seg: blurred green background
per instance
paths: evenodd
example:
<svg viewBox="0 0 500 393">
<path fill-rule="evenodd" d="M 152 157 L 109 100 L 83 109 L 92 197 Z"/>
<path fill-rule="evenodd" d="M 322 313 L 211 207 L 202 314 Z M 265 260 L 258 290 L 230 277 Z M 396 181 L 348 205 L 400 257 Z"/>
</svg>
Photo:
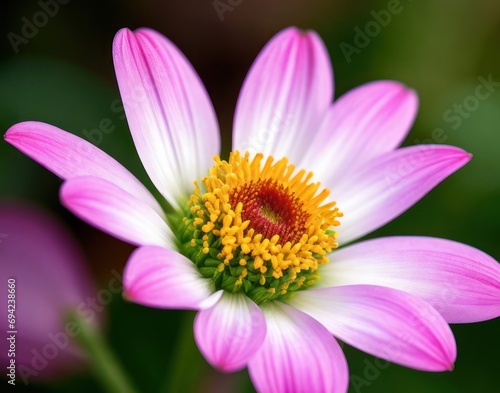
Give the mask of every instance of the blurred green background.
<svg viewBox="0 0 500 393">
<path fill-rule="evenodd" d="M 119 28 L 148 26 L 157 29 L 176 43 L 191 61 L 203 80 L 214 103 L 221 127 L 225 152 L 229 149 L 233 109 L 243 78 L 261 47 L 279 30 L 290 25 L 316 30 L 326 42 L 335 70 L 337 96 L 358 85 L 375 79 L 397 79 L 414 88 L 420 96 L 420 109 L 416 124 L 404 144 L 411 145 L 432 140 L 462 147 L 475 155 L 469 164 L 438 187 L 404 215 L 370 236 L 401 234 L 425 235 L 449 238 L 475 246 L 500 260 L 500 47 L 500 2 L 493 0 L 346 1 L 317 0 L 305 1 L 289 0 L 125 1 L 65 0 L 56 13 L 31 37 L 13 45 L 13 33 L 20 37 L 26 20 L 30 21 L 41 8 L 39 1 L 3 1 L 0 19 L 0 129 L 3 134 L 13 123 L 26 120 L 42 120 L 85 138 L 86 131 L 97 128 L 103 119 L 110 119 L 115 129 L 93 142 L 119 160 L 147 184 L 151 186 L 135 153 L 120 103 L 112 65 L 111 46 L 114 35 Z M 150 309 L 127 303 L 117 296 L 108 307 L 109 315 L 106 334 L 134 382 L 142 392 L 155 392 L 170 382 L 173 374 L 181 384 L 169 391 L 190 392 L 253 392 L 246 370 L 234 375 L 219 375 L 207 365 L 190 342 L 178 343 L 179 331 L 190 326 L 192 314 Z M 419 372 L 393 365 L 373 372 L 375 359 L 347 346 L 345 350 L 349 365 L 352 378 L 349 392 L 499 392 L 500 319 L 476 324 L 452 326 L 458 345 L 458 358 L 454 372 L 436 374 Z M 67 223 L 83 248 L 98 288 L 105 288 L 114 269 L 121 271 L 133 247 L 116 240 L 81 222 L 59 205 L 58 197 L 59 179 L 1 140 L 0 147 L 0 198 L 19 199 L 35 202 L 56 213 Z M 26 392 L 101 391 L 88 372 L 77 376 L 45 384 L 31 384 Z M 482 79 L 495 81 L 486 96 L 476 97 L 476 89 Z M 191 356 L 188 368 L 178 361 L 180 354 Z"/>
</svg>

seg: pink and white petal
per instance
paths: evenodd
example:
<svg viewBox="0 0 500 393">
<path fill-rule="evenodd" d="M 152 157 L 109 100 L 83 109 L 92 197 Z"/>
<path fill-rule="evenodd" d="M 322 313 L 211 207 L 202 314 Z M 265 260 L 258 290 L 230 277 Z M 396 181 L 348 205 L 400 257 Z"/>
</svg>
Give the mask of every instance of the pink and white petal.
<svg viewBox="0 0 500 393">
<path fill-rule="evenodd" d="M 266 319 L 267 331 L 266 339 L 257 353 L 249 362 L 248 367 L 250 376 L 255 387 L 258 392 L 288 393 L 299 392 L 328 392 L 343 393 L 348 391 L 348 367 L 341 348 L 333 336 L 316 320 L 296 309 L 280 302 L 274 302 L 262 305 L 262 310 Z"/>
<path fill-rule="evenodd" d="M 320 322 L 336 337 L 354 347 L 373 355 L 404 366 L 426 371 L 441 371 L 452 370 L 456 355 L 456 346 L 452 331 L 439 313 L 426 302 L 412 295 L 391 288 L 369 285 L 352 285 L 329 288 L 315 289 L 299 292 L 288 303 L 308 314 Z"/>
<path fill-rule="evenodd" d="M 99 229 L 120 239 L 135 245 L 158 245 L 173 249 L 175 248 L 174 235 L 164 220 L 145 202 L 110 182 L 101 178 L 93 177 L 79 177 L 65 181 L 61 188 L 60 195 L 62 204 L 80 218 Z"/>
<path fill-rule="evenodd" d="M 220 297 L 222 292 L 215 293 L 211 280 L 204 278 L 197 269 L 193 262 L 177 252 L 156 246 L 143 246 L 134 251 L 131 255 L 124 270 L 124 295 L 126 299 L 145 306 L 172 309 L 199 309 L 212 306 Z"/>
<path fill-rule="evenodd" d="M 212 156 L 219 154 L 220 142 L 217 120 L 209 97 L 201 81 L 190 63 L 175 45 L 162 35 L 150 29 L 140 29 L 133 32 L 127 29 L 121 29 L 114 38 L 113 53 L 116 74 L 130 129 L 140 158 L 152 181 L 165 198 L 174 206 L 178 206 L 179 198 L 183 195 L 187 197 L 193 192 L 193 181 L 203 178 L 212 165 Z"/>
<path fill-rule="evenodd" d="M 114 159 L 98 148 L 85 140 L 51 125 L 41 122 L 29 121 L 16 124 L 9 129 L 5 135 L 5 140 L 49 170 L 65 180 L 83 176 L 92 176 L 105 179 L 144 201 L 163 217 L 164 213 L 157 201 L 142 183 L 124 167 Z"/>
<path fill-rule="evenodd" d="M 318 132 L 308 144 L 309 146 L 299 166 L 311 170 L 316 174 L 318 179 L 331 179 L 329 183 L 334 184 L 341 178 L 347 175 L 357 166 L 377 156 L 393 150 L 399 146 L 408 133 L 414 121 L 418 107 L 418 98 L 414 91 L 407 88 L 402 84 L 394 81 L 378 81 L 368 83 L 350 91 L 339 98 L 330 108 Z M 323 158 L 318 161 L 318 156 Z"/>
<path fill-rule="evenodd" d="M 399 149 L 375 158 L 362 166 L 348 177 L 336 184 L 326 184 L 344 215 L 341 220 L 342 224 L 338 229 L 340 243 L 344 244 L 363 236 L 380 227 L 398 216 L 408 209 L 448 176 L 466 164 L 471 158 L 470 154 L 457 147 L 437 145 L 420 145 Z"/>
<path fill-rule="evenodd" d="M 333 74 L 328 53 L 320 37 L 313 31 L 302 31 L 292 26 L 282 31 L 272 38 L 262 50 L 253 64 L 243 84 L 237 103 L 234 122 L 233 150 L 248 151 L 255 153 L 259 152 L 279 158 L 287 156 L 293 163 L 298 163 L 304 153 L 304 147 L 318 128 L 333 99 Z"/>
<path fill-rule="evenodd" d="M 319 287 L 326 287 L 359 284 L 368 284 L 384 286 L 400 290 L 419 297 L 432 305 L 444 318 L 449 323 L 470 323 L 500 317 L 500 264 L 487 254 L 472 247 L 449 240 L 426 237 L 409 237 L 391 237 L 374 239 L 343 248 L 331 254 L 332 263 L 321 267 L 321 280 L 316 281 Z"/>
<path fill-rule="evenodd" d="M 266 325 L 264 317 L 258 306 L 242 293 L 236 294 L 225 292 L 217 303 L 211 308 L 200 311 L 196 317 L 194 325 L 195 340 L 201 352 L 210 364 L 224 372 L 233 372 L 244 368 L 250 358 L 254 355 L 261 345 L 266 335 Z"/>
</svg>

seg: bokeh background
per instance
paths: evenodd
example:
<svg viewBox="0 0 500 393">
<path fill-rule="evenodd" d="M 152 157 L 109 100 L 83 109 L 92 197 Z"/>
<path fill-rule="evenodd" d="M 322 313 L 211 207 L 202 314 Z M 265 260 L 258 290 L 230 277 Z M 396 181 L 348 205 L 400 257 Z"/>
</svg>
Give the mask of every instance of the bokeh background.
<svg viewBox="0 0 500 393">
<path fill-rule="evenodd" d="M 114 129 L 91 141 L 121 162 L 147 184 L 151 186 L 135 153 L 121 106 L 112 64 L 111 47 L 113 36 L 119 28 L 148 26 L 157 29 L 176 43 L 191 61 L 205 83 L 219 118 L 225 152 L 229 150 L 232 116 L 240 86 L 255 56 L 273 34 L 289 25 L 316 30 L 325 41 L 334 64 L 337 96 L 358 85 L 376 79 L 397 79 L 414 88 L 420 96 L 420 110 L 415 126 L 406 140 L 406 145 L 432 141 L 460 146 L 474 155 L 473 160 L 464 168 L 440 185 L 407 213 L 370 236 L 400 234 L 427 235 L 453 239 L 480 248 L 500 261 L 500 3 L 496 0 L 403 0 L 354 2 L 345 0 L 177 0 L 105 1 L 61 0 L 58 11 L 30 37 L 13 46 L 13 33 L 22 37 L 24 24 L 42 9 L 39 1 L 3 1 L 0 14 L 0 132 L 4 133 L 13 123 L 26 120 L 42 120 L 85 138 L 107 118 Z M 105 311 L 108 315 L 105 334 L 134 383 L 143 392 L 253 392 L 246 370 L 230 376 L 216 373 L 203 361 L 191 340 L 179 341 L 179 331 L 188 328 L 193 316 L 189 313 L 149 309 L 125 302 L 117 294 Z M 500 319 L 476 324 L 452 326 L 458 345 L 459 353 L 455 371 L 447 373 L 423 373 L 392 365 L 374 370 L 375 359 L 348 346 L 344 347 L 353 377 L 349 392 L 476 392 L 499 391 Z M 113 269 L 120 272 L 133 248 L 81 222 L 60 206 L 58 198 L 59 179 L 1 140 L 0 145 L 0 200 L 22 200 L 40 205 L 64 221 L 83 248 L 89 269 L 98 288 L 105 288 L 112 277 Z M 33 392 L 101 391 L 89 371 L 48 382 L 15 387 Z M 493 80 L 488 94 L 475 95 L 481 80 Z M 378 20 L 381 9 L 391 12 L 390 19 Z"/>
</svg>

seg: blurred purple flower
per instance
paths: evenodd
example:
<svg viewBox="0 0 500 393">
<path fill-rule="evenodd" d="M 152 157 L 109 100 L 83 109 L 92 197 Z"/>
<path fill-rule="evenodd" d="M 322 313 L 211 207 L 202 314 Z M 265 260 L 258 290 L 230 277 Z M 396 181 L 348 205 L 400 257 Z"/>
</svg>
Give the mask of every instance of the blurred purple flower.
<svg viewBox="0 0 500 393">
<path fill-rule="evenodd" d="M 80 332 L 75 324 L 66 320 L 70 311 L 79 308 L 78 312 L 91 324 L 102 318 L 85 310 L 85 299 L 94 293 L 93 286 L 85 266 L 82 253 L 66 228 L 48 213 L 31 205 L 7 202 L 0 202 L 0 232 L 4 235 L 0 244 L 0 297 L 2 304 L 0 311 L 0 324 L 2 332 L 15 331 L 13 343 L 13 351 L 2 350 L 0 354 L 3 367 L 14 359 L 18 378 L 26 384 L 34 380 L 45 380 L 59 377 L 75 371 L 86 365 L 83 353 L 75 344 L 73 338 Z M 12 284 L 15 280 L 15 285 L 10 285 L 10 289 L 14 288 L 15 296 L 9 297 L 15 299 L 15 319 L 12 327 L 8 320 L 8 282 Z"/>
</svg>

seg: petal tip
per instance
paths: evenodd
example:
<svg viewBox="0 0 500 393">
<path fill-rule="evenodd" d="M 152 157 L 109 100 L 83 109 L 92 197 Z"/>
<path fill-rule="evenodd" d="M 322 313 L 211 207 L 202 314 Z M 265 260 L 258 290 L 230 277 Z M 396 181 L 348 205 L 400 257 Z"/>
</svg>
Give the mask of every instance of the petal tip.
<svg viewBox="0 0 500 393">
<path fill-rule="evenodd" d="M 432 146 L 436 149 L 436 153 L 443 161 L 447 161 L 455 165 L 459 168 L 467 163 L 472 159 L 473 155 L 470 153 L 459 147 L 450 145 L 427 145 Z"/>
<path fill-rule="evenodd" d="M 129 42 L 134 35 L 134 32 L 130 30 L 131 29 L 125 27 L 118 30 L 114 37 L 112 47 L 112 52 L 114 57 L 121 53 L 124 49 L 121 49 L 124 44 Z"/>
<path fill-rule="evenodd" d="M 443 359 L 443 366 L 442 371 L 446 371 L 450 372 L 454 371 L 455 367 L 456 355 L 456 345 L 453 350 L 449 352 L 445 353 L 443 353 L 444 358 Z"/>
<path fill-rule="evenodd" d="M 241 370 L 245 368 L 246 366 L 247 365 L 243 365 L 235 367 L 235 365 L 225 361 L 226 360 L 221 360 L 220 362 L 216 362 L 210 361 L 209 363 L 218 371 L 226 374 L 236 372 Z"/>
<path fill-rule="evenodd" d="M 448 355 L 444 354 L 442 355 L 446 356 L 442 359 L 442 363 L 438 363 L 433 371 L 442 372 L 450 372 L 454 371 L 455 368 L 455 364 L 456 356 L 450 357 Z"/>
<path fill-rule="evenodd" d="M 29 125 L 30 122 L 21 122 L 15 124 L 8 128 L 4 135 L 4 140 L 10 143 L 15 139 L 17 135 L 21 134 L 23 126 Z"/>
<path fill-rule="evenodd" d="M 60 186 L 59 191 L 59 198 L 61 203 L 65 208 L 69 209 L 68 205 L 71 200 L 72 194 L 71 189 L 71 185 L 69 181 L 66 181 Z"/>
<path fill-rule="evenodd" d="M 124 289 L 122 293 L 122 299 L 128 302 L 132 302 L 134 301 L 133 296 L 129 290 Z"/>
<path fill-rule="evenodd" d="M 417 106 L 418 106 L 419 102 L 419 98 L 418 94 L 416 90 L 403 84 L 402 87 L 404 93 L 407 100 L 411 101 L 411 103 Z"/>
<path fill-rule="evenodd" d="M 473 154 L 466 151 L 462 149 L 458 148 L 455 149 L 457 149 L 456 158 L 456 162 L 461 163 L 464 165 L 470 161 L 472 159 L 473 155 Z"/>
<path fill-rule="evenodd" d="M 46 128 L 54 128 L 54 127 L 46 123 L 35 121 L 23 121 L 10 126 L 4 135 L 4 139 L 9 143 L 17 147 L 17 145 L 13 142 L 19 142 L 23 145 L 35 135 L 40 134 L 48 133 Z"/>
<path fill-rule="evenodd" d="M 291 35 L 300 36 L 301 34 L 304 30 L 301 29 L 296 26 L 291 26 L 287 27 L 282 30 L 281 29 L 281 34 L 286 35 Z"/>
<path fill-rule="evenodd" d="M 419 99 L 417 91 L 413 88 L 408 86 L 400 81 L 390 80 L 382 80 L 383 85 L 382 86 L 386 89 L 388 94 L 391 93 L 394 95 L 393 98 L 398 101 L 404 102 L 408 105 L 412 105 L 414 107 L 415 115 L 416 117 L 417 108 L 419 104 Z"/>
<path fill-rule="evenodd" d="M 436 366 L 434 371 L 443 372 L 449 372 L 453 371 L 455 367 L 455 363 L 457 356 L 457 349 L 455 340 L 454 339 L 446 345 L 442 345 L 441 357 L 436 359 Z M 451 333 L 452 337 L 453 337 L 453 333 Z M 451 332 L 451 328 L 450 331 Z"/>
<path fill-rule="evenodd" d="M 125 27 L 118 30 L 115 35 L 115 40 L 116 38 L 120 38 L 122 37 L 133 33 L 130 28 Z"/>
<path fill-rule="evenodd" d="M 300 28 L 297 26 L 290 26 L 278 32 L 274 38 L 279 38 L 292 41 L 309 40 L 321 39 L 317 33 L 317 32 L 311 29 Z"/>
</svg>

